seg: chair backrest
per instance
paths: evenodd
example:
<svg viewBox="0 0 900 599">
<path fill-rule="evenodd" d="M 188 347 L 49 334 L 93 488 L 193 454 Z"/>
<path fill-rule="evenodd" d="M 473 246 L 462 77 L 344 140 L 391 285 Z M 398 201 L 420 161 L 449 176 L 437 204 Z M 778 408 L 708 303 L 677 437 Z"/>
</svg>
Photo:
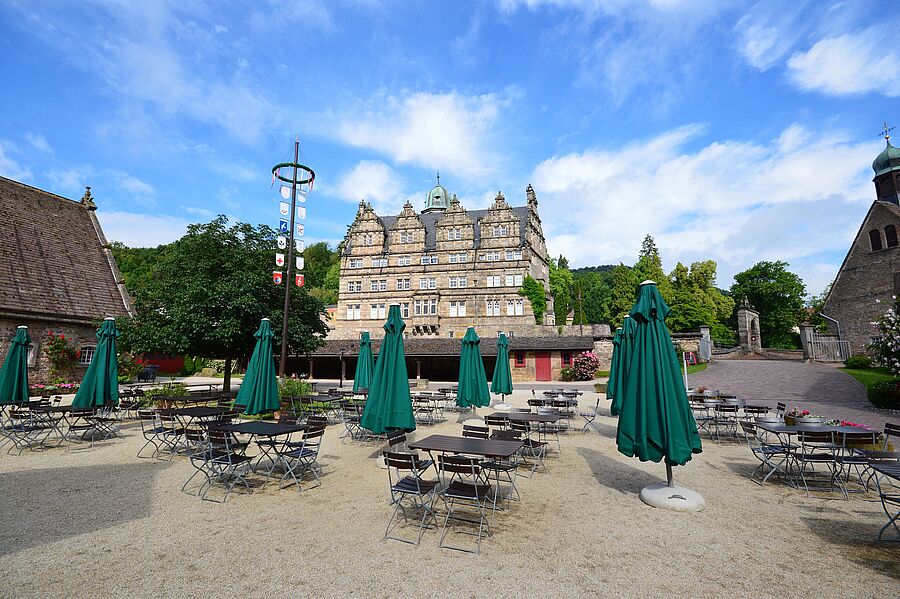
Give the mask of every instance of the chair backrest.
<svg viewBox="0 0 900 599">
<path fill-rule="evenodd" d="M 874 445 L 876 441 L 876 431 L 871 431 L 861 430 L 858 432 L 849 432 L 841 433 L 842 446 L 845 448 L 852 445 Z"/>
<path fill-rule="evenodd" d="M 486 427 L 477 426 L 473 425 L 464 425 L 462 435 L 464 437 L 472 438 L 489 439 L 489 429 Z"/>
<path fill-rule="evenodd" d="M 501 430 L 493 433 L 492 438 L 499 440 L 520 440 L 522 437 L 522 432 L 515 430 Z"/>
<path fill-rule="evenodd" d="M 779 416 L 783 416 L 785 414 L 786 410 L 786 403 L 782 402 L 777 402 L 776 408 L 776 412 Z"/>
<path fill-rule="evenodd" d="M 529 408 L 521 408 L 516 407 L 512 408 L 512 413 L 531 413 L 531 409 Z"/>
<path fill-rule="evenodd" d="M 507 427 L 509 420 L 508 418 L 501 416 L 493 416 L 489 415 L 484 418 L 485 423 L 488 427 L 505 429 Z"/>
<path fill-rule="evenodd" d="M 885 423 L 884 430 L 884 444 L 886 449 L 891 437 L 895 437 L 900 438 L 900 425 L 892 423 Z"/>
<path fill-rule="evenodd" d="M 318 445 L 325 432 L 325 427 L 308 427 L 303 433 L 302 438 L 304 445 L 310 446 L 311 445 Z"/>
<path fill-rule="evenodd" d="M 808 431 L 800 430 L 798 433 L 798 439 L 802 445 L 813 445 L 822 446 L 826 449 L 830 449 L 834 445 L 835 439 L 834 433 L 830 431 Z"/>
<path fill-rule="evenodd" d="M 306 424 L 309 426 L 320 426 L 324 428 L 327 424 L 327 417 L 323 415 L 309 415 L 306 419 Z"/>
<path fill-rule="evenodd" d="M 540 415 L 556 415 L 560 414 L 559 408 L 555 407 L 541 407 L 536 411 Z"/>
<path fill-rule="evenodd" d="M 536 399 L 531 399 L 527 400 L 527 404 L 530 406 L 535 407 L 540 407 L 545 405 L 545 401 L 542 399 L 538 399 L 534 398 Z"/>
<path fill-rule="evenodd" d="M 401 431 L 392 431 L 387 434 L 387 439 L 388 445 L 392 448 L 399 445 L 405 446 L 407 438 L 405 432 Z"/>
<path fill-rule="evenodd" d="M 389 468 L 393 468 L 397 470 L 410 470 L 415 471 L 420 469 L 420 460 L 418 455 L 413 453 L 397 452 L 385 451 L 383 454 L 385 463 Z"/>
<path fill-rule="evenodd" d="M 526 422 L 522 422 L 511 420 L 510 425 L 511 430 L 516 431 L 523 433 L 528 433 L 530 430 L 529 424 Z"/>
<path fill-rule="evenodd" d="M 458 456 L 451 456 L 443 454 L 438 454 L 438 466 L 439 472 L 444 473 L 467 475 L 477 477 L 481 469 L 482 458 Z"/>
<path fill-rule="evenodd" d="M 752 438 L 755 438 L 757 434 L 756 426 L 752 423 L 744 420 L 741 420 L 739 423 L 748 441 Z"/>
</svg>

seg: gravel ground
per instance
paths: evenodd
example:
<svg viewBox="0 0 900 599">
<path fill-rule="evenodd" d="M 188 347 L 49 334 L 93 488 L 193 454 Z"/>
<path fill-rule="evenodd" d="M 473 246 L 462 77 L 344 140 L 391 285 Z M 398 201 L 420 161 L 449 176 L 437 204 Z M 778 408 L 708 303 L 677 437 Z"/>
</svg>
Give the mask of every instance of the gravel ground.
<svg viewBox="0 0 900 599">
<path fill-rule="evenodd" d="M 494 520 L 494 535 L 483 542 L 480 557 L 438 548 L 438 533 L 429 530 L 418 547 L 381 539 L 389 514 L 386 472 L 373 465 L 379 446 L 339 443 L 340 425 L 329 426 L 321 455 L 325 471 L 322 487 L 305 491 L 265 489 L 230 497 L 226 504 L 208 503 L 178 491 L 193 469 L 185 458 L 163 461 L 134 457 L 142 442 L 139 429 L 129 424 L 120 438 L 89 449 L 56 449 L 0 458 L 0 596 L 136 597 L 207 596 L 423 596 L 472 597 L 489 595 L 662 597 L 666 596 L 843 597 L 897 596 L 900 577 L 900 549 L 873 540 L 885 517 L 872 494 L 847 501 L 812 498 L 776 483 L 761 488 L 744 477 L 756 465 L 745 446 L 704 441 L 704 452 L 676 472 L 676 481 L 703 494 L 707 509 L 690 515 L 647 508 L 637 497 L 642 487 L 664 477 L 664 466 L 622 457 L 615 449 L 615 419 L 601 415 L 591 434 L 572 433 L 562 438 L 562 453 L 532 479 L 517 479 L 523 499 Z M 418 435 L 461 432 L 456 413 L 445 424 L 416 431 Z M 522 405 L 529 394 L 519 392 L 510 403 Z M 593 406 L 596 396 L 586 393 L 581 404 Z"/>
</svg>

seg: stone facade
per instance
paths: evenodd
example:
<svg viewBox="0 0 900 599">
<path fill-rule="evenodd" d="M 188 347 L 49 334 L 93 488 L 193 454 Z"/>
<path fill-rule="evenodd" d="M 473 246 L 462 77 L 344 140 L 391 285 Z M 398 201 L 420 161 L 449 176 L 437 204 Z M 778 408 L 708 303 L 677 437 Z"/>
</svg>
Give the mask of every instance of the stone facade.
<svg viewBox="0 0 900 599">
<path fill-rule="evenodd" d="M 891 145 L 888 138 L 887 148 L 874 161 L 876 198 L 865 217 L 835 278 L 822 310 L 822 314 L 834 320 L 828 322 L 830 332 L 849 342 L 851 354 L 867 353 L 867 347 L 878 333 L 873 322 L 883 315 L 892 302 L 892 296 L 900 294 L 900 251 L 898 243 L 898 232 L 900 222 L 900 151 Z"/>
<path fill-rule="evenodd" d="M 739 344 L 743 352 L 748 353 L 761 353 L 763 346 L 760 332 L 759 317 L 759 313 L 749 306 L 745 304 L 738 307 L 736 314 L 738 329 Z"/>
<path fill-rule="evenodd" d="M 369 204 L 362 202 L 345 239 L 341 261 L 339 298 L 329 339 L 356 339 L 362 330 L 369 330 L 374 338 L 383 335 L 382 326 L 390 304 L 399 303 L 409 336 L 461 338 L 469 326 L 475 326 L 479 335 L 495 336 L 499 330 L 516 334 L 559 335 L 553 320 L 553 303 L 549 288 L 549 269 L 546 246 L 537 209 L 538 200 L 530 185 L 526 190 L 526 206 L 512 207 L 500 192 L 489 209 L 467 211 L 454 196 L 447 202 L 447 191 L 439 184 L 429 194 L 424 212 L 418 214 L 408 202 L 398 216 L 378 216 Z M 548 305 L 543 324 L 537 326 L 529 300 L 518 293 L 527 275 L 543 284 Z"/>
</svg>

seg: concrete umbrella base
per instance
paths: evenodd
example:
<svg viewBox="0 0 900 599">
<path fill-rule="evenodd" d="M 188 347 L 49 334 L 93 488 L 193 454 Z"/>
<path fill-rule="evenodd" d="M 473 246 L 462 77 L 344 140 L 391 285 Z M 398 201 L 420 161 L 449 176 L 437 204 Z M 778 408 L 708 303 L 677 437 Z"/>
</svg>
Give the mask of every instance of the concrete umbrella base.
<svg viewBox="0 0 900 599">
<path fill-rule="evenodd" d="M 689 489 L 678 486 L 669 486 L 664 481 L 645 487 L 640 493 L 640 499 L 645 503 L 653 507 L 684 512 L 696 512 L 705 508 L 705 500 L 701 495 Z"/>
</svg>

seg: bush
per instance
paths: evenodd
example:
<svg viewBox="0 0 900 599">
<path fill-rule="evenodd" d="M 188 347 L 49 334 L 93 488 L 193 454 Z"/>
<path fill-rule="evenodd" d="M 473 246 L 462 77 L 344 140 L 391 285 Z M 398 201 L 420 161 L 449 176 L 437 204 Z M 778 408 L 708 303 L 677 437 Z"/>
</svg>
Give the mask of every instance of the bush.
<svg viewBox="0 0 900 599">
<path fill-rule="evenodd" d="M 118 356 L 118 380 L 119 384 L 126 384 L 134 381 L 139 374 L 144 370 L 146 363 L 144 360 L 128 352 L 121 352 Z"/>
<path fill-rule="evenodd" d="M 900 381 L 881 381 L 871 386 L 868 390 L 868 397 L 871 403 L 879 408 L 886 409 L 900 409 Z"/>
<path fill-rule="evenodd" d="M 872 360 L 869 356 L 861 355 L 852 356 L 845 361 L 845 367 L 853 369 L 867 369 L 872 367 Z"/>
<path fill-rule="evenodd" d="M 144 391 L 144 396 L 148 401 L 152 403 L 156 397 L 185 397 L 189 395 L 187 387 L 184 383 L 174 383 L 164 386 L 151 388 Z"/>
<path fill-rule="evenodd" d="M 297 378 L 286 378 L 279 381 L 279 395 L 281 398 L 288 397 L 296 397 L 311 394 L 312 389 L 312 385 L 305 380 Z"/>
<path fill-rule="evenodd" d="M 574 357 L 572 370 L 574 380 L 582 381 L 594 379 L 593 378 L 600 365 L 599 360 L 591 351 L 586 351 Z"/>
<path fill-rule="evenodd" d="M 574 377 L 574 373 L 572 368 L 563 368 L 560 372 L 560 381 L 571 381 L 575 380 Z"/>
</svg>

